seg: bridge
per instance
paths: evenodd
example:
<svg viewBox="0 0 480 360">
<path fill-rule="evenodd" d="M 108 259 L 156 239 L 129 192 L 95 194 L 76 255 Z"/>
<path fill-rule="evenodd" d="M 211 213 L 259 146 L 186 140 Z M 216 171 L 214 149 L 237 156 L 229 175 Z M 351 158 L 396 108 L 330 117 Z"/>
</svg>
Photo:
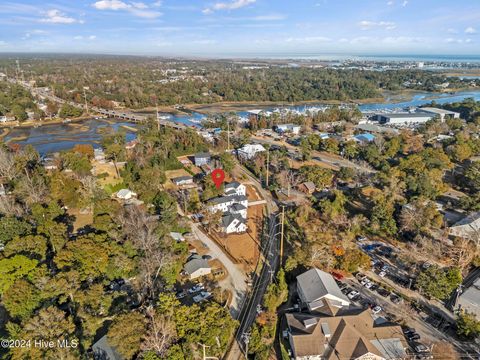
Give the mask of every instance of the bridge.
<svg viewBox="0 0 480 360">
<path fill-rule="evenodd" d="M 23 81 L 11 78 L 8 79 L 8 81 L 22 86 L 32 93 L 35 96 L 48 99 L 53 102 L 61 104 L 68 104 L 77 108 L 84 110 L 85 106 L 72 101 L 67 101 L 56 96 L 44 88 L 36 88 Z M 146 122 L 147 120 L 147 116 L 133 113 L 127 110 L 111 110 L 93 106 L 91 108 L 92 112 L 98 113 L 107 116 L 137 123 Z M 183 130 L 188 127 L 185 125 L 162 119 L 160 119 L 157 114 L 157 119 L 159 126 L 166 127 L 170 127 L 179 130 Z"/>
</svg>

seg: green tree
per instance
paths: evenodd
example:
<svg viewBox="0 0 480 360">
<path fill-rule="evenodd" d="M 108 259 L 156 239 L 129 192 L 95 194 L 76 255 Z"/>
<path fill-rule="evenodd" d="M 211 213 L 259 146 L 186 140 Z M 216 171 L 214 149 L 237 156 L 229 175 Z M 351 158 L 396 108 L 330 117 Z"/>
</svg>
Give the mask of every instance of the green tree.
<svg viewBox="0 0 480 360">
<path fill-rule="evenodd" d="M 109 328 L 107 335 L 109 342 L 124 358 L 129 359 L 133 358 L 139 352 L 142 339 L 146 331 L 146 325 L 144 316 L 142 314 L 135 312 L 130 312 L 132 313 L 122 314 L 117 316 Z"/>
<path fill-rule="evenodd" d="M 39 290 L 29 282 L 23 279 L 18 279 L 2 295 L 2 303 L 12 317 L 16 317 L 23 319 L 30 317 L 34 310 L 39 307 L 41 299 Z"/>
<path fill-rule="evenodd" d="M 308 181 L 312 181 L 316 187 L 322 189 L 322 188 L 331 187 L 333 179 L 333 174 L 331 170 L 323 168 L 317 165 L 310 165 L 306 166 L 302 166 L 300 169 L 300 174 Z"/>
<path fill-rule="evenodd" d="M 0 259 L 0 295 L 4 293 L 8 288 L 14 284 L 16 280 L 32 274 L 38 263 L 37 260 L 30 259 L 22 255 L 16 255 L 10 258 Z"/>
<path fill-rule="evenodd" d="M 476 338 L 480 336 L 480 321 L 478 321 L 474 313 L 463 312 L 458 315 L 457 320 L 457 332 L 460 336 L 468 339 L 472 339 Z"/>
<path fill-rule="evenodd" d="M 44 236 L 40 235 L 29 235 L 21 237 L 17 236 L 11 241 L 6 245 L 4 252 L 4 256 L 10 256 L 14 254 L 25 254 L 35 258 L 38 260 L 42 261 L 46 259 L 46 257 L 48 246 L 47 240 Z"/>
<path fill-rule="evenodd" d="M 22 236 L 27 234 L 31 232 L 32 226 L 27 222 L 23 220 L 20 220 L 12 216 L 6 216 L 0 218 L 0 243 L 5 244 L 11 240 L 16 236 Z"/>
<path fill-rule="evenodd" d="M 230 153 L 225 152 L 220 155 L 220 162 L 224 171 L 228 173 L 231 173 L 235 166 L 235 161 L 233 155 Z"/>
<path fill-rule="evenodd" d="M 416 285 L 425 295 L 442 300 L 447 298 L 462 282 L 462 277 L 460 269 L 456 267 L 445 268 L 441 268 L 435 265 L 431 265 L 428 269 L 421 271 L 417 278 Z"/>
</svg>

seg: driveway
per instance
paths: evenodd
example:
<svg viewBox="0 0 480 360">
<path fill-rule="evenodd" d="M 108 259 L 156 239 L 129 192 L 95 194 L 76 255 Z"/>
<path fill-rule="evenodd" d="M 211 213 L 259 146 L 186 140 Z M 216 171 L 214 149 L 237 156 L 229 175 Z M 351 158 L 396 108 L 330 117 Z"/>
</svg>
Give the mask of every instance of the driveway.
<svg viewBox="0 0 480 360">
<path fill-rule="evenodd" d="M 190 222 L 192 233 L 202 242 L 207 246 L 209 250 L 207 254 L 220 261 L 228 272 L 228 276 L 220 282 L 219 280 L 219 285 L 223 288 L 230 291 L 233 296 L 230 306 L 230 312 L 233 318 L 238 318 L 243 301 L 244 301 L 247 289 L 247 277 L 240 267 L 232 262 L 232 261 L 214 241 L 201 231 L 198 224 Z"/>
</svg>

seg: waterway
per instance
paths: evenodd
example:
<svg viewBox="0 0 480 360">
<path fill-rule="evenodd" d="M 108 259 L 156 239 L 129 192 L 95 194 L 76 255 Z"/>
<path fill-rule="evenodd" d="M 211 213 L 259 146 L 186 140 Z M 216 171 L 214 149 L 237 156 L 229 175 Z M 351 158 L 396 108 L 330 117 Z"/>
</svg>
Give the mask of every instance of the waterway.
<svg viewBox="0 0 480 360">
<path fill-rule="evenodd" d="M 136 134 L 122 126 L 136 127 L 136 124 L 105 119 L 92 119 L 78 123 L 44 125 L 36 128 L 32 127 L 26 128 L 18 127 L 11 130 L 4 140 L 14 142 L 23 146 L 32 145 L 42 155 L 68 149 L 77 144 L 91 144 L 95 147 L 99 147 L 103 134 L 111 128 L 115 130 L 122 129 L 126 134 L 127 141 L 134 139 Z M 417 93 L 408 101 L 396 102 L 388 97 L 384 103 L 363 104 L 358 107 L 364 112 L 401 109 L 424 105 L 434 101 L 439 104 L 458 102 L 470 97 L 480 102 L 480 90 L 476 91 L 463 91 L 452 94 L 424 93 Z M 188 114 L 174 115 L 163 114 L 171 121 L 191 126 L 201 127 L 201 121 L 207 116 L 198 112 L 192 112 Z M 322 104 L 309 104 L 311 105 L 282 106 L 285 108 L 294 109 L 302 111 L 309 107 Z M 261 109 L 272 110 L 279 106 L 262 106 Z M 237 111 L 238 116 L 247 116 L 247 111 Z"/>
</svg>

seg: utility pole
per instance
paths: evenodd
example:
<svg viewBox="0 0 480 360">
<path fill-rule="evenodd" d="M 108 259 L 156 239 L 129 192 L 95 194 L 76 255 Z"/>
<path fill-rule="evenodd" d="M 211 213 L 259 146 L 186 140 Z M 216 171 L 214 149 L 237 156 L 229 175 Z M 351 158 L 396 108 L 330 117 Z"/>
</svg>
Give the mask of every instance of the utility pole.
<svg viewBox="0 0 480 360">
<path fill-rule="evenodd" d="M 220 360 L 216 357 L 206 356 L 206 348 L 208 348 L 211 346 L 207 346 L 201 343 L 197 343 L 201 346 L 202 346 L 203 350 L 203 360 L 211 359 Z"/>
<path fill-rule="evenodd" d="M 157 131 L 160 131 L 160 121 L 158 108 L 158 104 L 156 101 L 156 113 L 157 127 Z"/>
<path fill-rule="evenodd" d="M 230 147 L 230 128 L 229 124 L 230 122 L 229 118 L 227 118 L 227 150 L 229 153 Z"/>
<path fill-rule="evenodd" d="M 269 153 L 270 153 L 268 148 L 267 151 L 267 158 L 266 175 L 266 186 L 268 189 L 269 185 Z"/>
<path fill-rule="evenodd" d="M 280 249 L 280 267 L 282 267 L 283 257 L 283 252 L 284 234 L 284 229 L 285 211 L 285 207 L 286 206 L 282 205 L 282 209 L 281 224 L 281 230 Z"/>
</svg>

